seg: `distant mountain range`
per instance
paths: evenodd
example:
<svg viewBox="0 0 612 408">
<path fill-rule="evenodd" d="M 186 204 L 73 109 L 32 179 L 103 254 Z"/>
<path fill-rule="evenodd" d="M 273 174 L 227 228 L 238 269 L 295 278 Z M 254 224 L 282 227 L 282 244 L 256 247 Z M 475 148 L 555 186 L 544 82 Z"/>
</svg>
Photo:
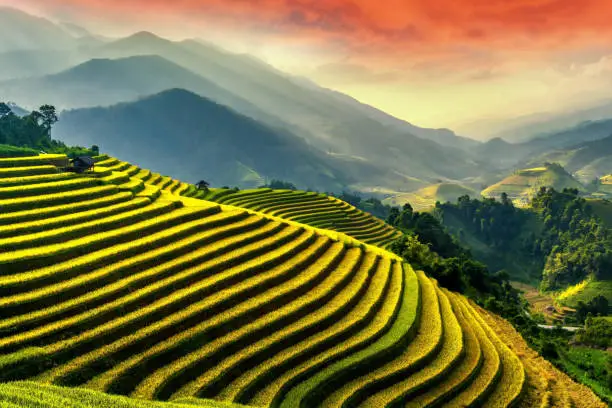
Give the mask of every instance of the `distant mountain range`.
<svg viewBox="0 0 612 408">
<path fill-rule="evenodd" d="M 573 127 L 565 129 L 559 132 L 547 134 L 521 143 L 510 143 L 500 138 L 495 138 L 475 147 L 473 150 L 477 155 L 488 158 L 503 168 L 523 167 L 535 164 L 541 164 L 545 161 L 555 161 L 550 158 L 546 159 L 540 159 L 549 152 L 558 150 L 571 149 L 584 143 L 600 140 L 612 134 L 612 119 L 604 120 L 583 122 Z"/>
<path fill-rule="evenodd" d="M 512 143 L 521 143 L 528 142 L 533 139 L 543 138 L 577 126 L 584 122 L 599 121 L 605 119 L 612 118 L 612 100 L 608 101 L 601 101 L 588 108 L 581 108 L 569 111 L 536 113 L 508 119 L 485 119 L 460 127 L 465 133 L 476 137 L 478 140 L 485 139 L 501 138 Z"/>
<path fill-rule="evenodd" d="M 331 179 L 307 177 L 301 172 L 294 172 L 292 182 L 319 189 L 335 187 L 365 191 L 407 192 L 432 184 L 458 181 L 474 187 L 524 164 L 547 152 L 607 136 L 608 122 L 593 122 L 518 143 L 511 143 L 500 138 L 483 143 L 455 134 L 452 130 L 420 128 L 337 91 L 321 87 L 310 80 L 289 75 L 252 56 L 230 53 L 214 45 L 198 40 L 171 41 L 146 31 L 118 39 L 105 38 L 73 23 L 56 23 L 7 8 L 0 8 L 0 33 L 10 28 L 12 36 L 0 46 L 0 96 L 28 109 L 35 109 L 45 102 L 70 111 L 60 116 L 55 136 L 70 139 L 67 129 L 81 136 L 73 138 L 84 144 L 99 144 L 103 150 L 113 148 L 112 135 L 91 130 L 89 121 L 135 107 L 155 95 L 156 100 L 168 99 L 181 105 L 175 108 L 193 112 L 202 110 L 204 118 L 214 121 L 200 102 L 192 98 L 170 98 L 164 91 L 180 88 L 227 108 L 235 120 L 249 118 L 259 125 L 295 144 L 300 151 L 305 148 L 314 155 L 309 168 L 318 168 L 320 161 L 333 170 Z M 141 139 L 149 128 L 121 119 L 111 130 L 123 134 L 134 132 L 133 138 Z M 224 179 L 226 184 L 247 185 L 242 174 L 228 172 L 234 178 Z M 138 149 L 132 149 L 126 160 L 137 162 L 141 159 Z M 257 167 L 258 178 L 272 177 L 254 163 L 249 169 Z M 226 155 L 228 161 L 244 163 L 241 158 Z M 214 137 L 205 131 L 197 137 L 203 144 L 202 137 Z M 197 126 L 211 126 L 215 123 L 198 122 Z M 168 143 L 168 154 L 172 157 L 172 143 Z M 155 114 L 164 115 L 163 110 L 155 110 Z M 264 147 L 264 139 L 255 142 Z M 602 107 L 598 114 L 603 115 L 606 109 Z M 572 120 L 582 117 L 577 113 Z M 251 138 L 261 137 L 256 132 Z"/>
</svg>

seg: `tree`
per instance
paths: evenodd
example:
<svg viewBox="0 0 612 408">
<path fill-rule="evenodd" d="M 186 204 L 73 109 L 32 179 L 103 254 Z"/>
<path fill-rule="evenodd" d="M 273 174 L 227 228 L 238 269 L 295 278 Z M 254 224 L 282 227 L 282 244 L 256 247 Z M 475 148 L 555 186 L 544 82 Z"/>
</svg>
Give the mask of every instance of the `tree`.
<svg viewBox="0 0 612 408">
<path fill-rule="evenodd" d="M 512 206 L 512 202 L 509 198 L 507 193 L 506 192 L 502 192 L 501 195 L 501 201 L 502 205 L 507 206 Z"/>
<path fill-rule="evenodd" d="M 93 145 L 90 150 L 92 151 L 95 156 L 99 155 L 99 146 L 95 145 Z"/>
<path fill-rule="evenodd" d="M 56 113 L 56 108 L 52 105 L 45 104 L 45 105 L 40 106 L 39 111 L 41 115 L 42 124 L 44 128 L 47 132 L 49 135 L 51 130 L 52 125 L 58 121 L 58 117 Z"/>
<path fill-rule="evenodd" d="M 297 190 L 297 188 L 293 183 L 286 181 L 274 179 L 272 179 L 269 183 L 263 186 L 268 188 L 275 189 Z"/>
<path fill-rule="evenodd" d="M 209 185 L 209 183 L 204 180 L 201 180 L 196 183 L 196 187 L 200 190 L 208 191 Z"/>
<path fill-rule="evenodd" d="M 12 112 L 11 108 L 5 103 L 4 102 L 0 102 L 0 118 L 1 118 L 7 115 Z"/>
</svg>

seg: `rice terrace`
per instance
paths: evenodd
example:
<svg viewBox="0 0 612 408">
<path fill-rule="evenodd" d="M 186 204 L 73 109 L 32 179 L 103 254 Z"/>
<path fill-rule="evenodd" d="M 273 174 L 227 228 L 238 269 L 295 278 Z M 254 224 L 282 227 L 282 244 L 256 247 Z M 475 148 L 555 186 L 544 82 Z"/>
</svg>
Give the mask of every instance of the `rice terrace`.
<svg viewBox="0 0 612 408">
<path fill-rule="evenodd" d="M 612 404 L 612 57 L 612 2 L 565 0 L 383 0 L 0 0 L 0 408 L 610 408 Z"/>
<path fill-rule="evenodd" d="M 68 159 L 60 154 L 0 159 L 0 295 L 0 363 L 2 380 L 16 381 L 0 385 L 1 406 L 123 406 L 127 407 L 248 406 L 296 407 L 321 406 L 491 406 L 603 406 L 589 390 L 523 352 L 520 336 L 501 328 L 491 315 L 464 297 L 441 288 L 436 282 L 383 248 L 397 232 L 340 200 L 319 194 L 265 189 L 251 191 L 205 190 L 106 156 L 96 157 L 95 169 L 80 174 L 60 171 Z"/>
</svg>

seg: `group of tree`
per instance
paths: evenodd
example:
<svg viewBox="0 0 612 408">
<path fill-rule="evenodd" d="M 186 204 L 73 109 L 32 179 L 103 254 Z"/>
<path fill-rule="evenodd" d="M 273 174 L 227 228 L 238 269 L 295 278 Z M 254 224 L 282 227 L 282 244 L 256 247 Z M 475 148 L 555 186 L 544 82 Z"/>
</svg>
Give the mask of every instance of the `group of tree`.
<svg viewBox="0 0 612 408">
<path fill-rule="evenodd" d="M 541 290 L 557 290 L 579 282 L 590 276 L 602 280 L 612 278 L 612 236 L 609 230 L 594 213 L 586 200 L 580 196 L 577 189 L 565 189 L 560 192 L 552 188 L 542 187 L 533 198 L 531 209 L 519 209 L 514 207 L 506 195 L 502 194 L 501 201 L 487 198 L 479 200 L 466 196 L 460 197 L 456 203 L 437 204 L 436 210 L 443 216 L 451 215 L 461 220 L 466 229 L 496 251 L 520 251 L 520 256 L 532 260 L 542 275 Z"/>
<path fill-rule="evenodd" d="M 589 317 L 598 316 L 604 316 L 608 315 L 609 311 L 609 302 L 603 295 L 599 295 L 585 303 L 584 301 L 578 301 L 576 308 L 575 319 L 580 323 L 584 323 Z"/>
<path fill-rule="evenodd" d="M 580 196 L 577 189 L 565 189 L 561 192 L 550 189 L 542 188 L 532 201 L 533 210 L 537 212 L 543 225 L 542 232 L 534 241 L 531 249 L 533 254 L 544 258 L 544 266 L 541 287 L 544 291 L 558 289 L 580 282 L 589 276 L 599 280 L 612 279 L 612 233 L 595 214 L 586 200 Z"/>
<path fill-rule="evenodd" d="M 95 146 L 91 149 L 87 149 L 82 147 L 69 147 L 59 141 L 52 139 L 51 134 L 52 127 L 58 120 L 57 112 L 55 107 L 47 104 L 43 105 L 38 109 L 21 116 L 16 115 L 12 110 L 10 105 L 4 102 L 0 102 L 0 144 L 24 148 L 28 148 L 49 153 L 63 153 L 73 157 L 80 155 L 96 155 L 98 150 Z"/>
<path fill-rule="evenodd" d="M 290 190 L 297 190 L 297 188 L 294 184 L 290 182 L 277 179 L 274 179 L 260 187 L 261 188 L 279 189 Z"/>
<path fill-rule="evenodd" d="M 522 306 L 518 291 L 512 288 L 508 280 L 508 274 L 502 270 L 492 274 L 484 264 L 475 260 L 470 252 L 459 244 L 447 231 L 435 214 L 414 211 L 410 204 L 405 204 L 401 209 L 392 207 L 387 222 L 403 232 L 402 236 L 391 245 L 390 249 L 395 253 L 401 256 L 416 269 L 424 271 L 438 280 L 441 285 L 451 290 L 464 293 L 482 305 L 506 316 L 512 317 L 522 314 Z"/>
</svg>

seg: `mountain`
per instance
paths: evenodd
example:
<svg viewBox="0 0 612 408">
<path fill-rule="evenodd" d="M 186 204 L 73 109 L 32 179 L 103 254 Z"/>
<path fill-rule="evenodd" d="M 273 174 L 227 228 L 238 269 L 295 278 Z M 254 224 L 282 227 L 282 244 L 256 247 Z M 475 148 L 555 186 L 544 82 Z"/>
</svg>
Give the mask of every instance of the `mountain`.
<svg viewBox="0 0 612 408">
<path fill-rule="evenodd" d="M 529 164 L 538 165 L 545 162 L 553 162 L 561 164 L 566 170 L 574 174 L 577 179 L 584 183 L 588 183 L 605 175 L 612 173 L 612 126 L 610 126 L 609 136 L 602 139 L 577 144 L 569 148 L 555 150 L 551 151 L 531 160 Z"/>
<path fill-rule="evenodd" d="M 583 122 L 575 126 L 556 132 L 543 135 L 521 143 L 512 143 L 500 138 L 494 138 L 473 148 L 476 155 L 488 159 L 500 169 L 504 169 L 540 165 L 546 161 L 558 161 L 551 159 L 541 159 L 550 153 L 554 156 L 556 151 L 574 147 L 580 144 L 603 139 L 612 134 L 612 119 Z"/>
<path fill-rule="evenodd" d="M 418 127 L 406 121 L 402 120 L 376 108 L 361 102 L 350 96 L 334 90 L 321 87 L 308 79 L 299 77 L 294 80 L 316 91 L 321 92 L 343 104 L 348 105 L 370 118 L 376 120 L 396 132 L 405 133 L 409 133 L 423 139 L 434 141 L 441 145 L 465 150 L 478 146 L 481 142 L 465 137 L 459 136 L 449 129 L 433 129 Z"/>
<path fill-rule="evenodd" d="M 113 60 L 109 59 L 94 59 L 57 74 L 40 77 L 0 82 L 0 93 L 4 97 L 30 107 L 35 107 L 43 102 L 53 104 L 59 109 L 105 106 L 133 100 L 173 88 L 184 88 L 225 105 L 230 106 L 250 116 L 264 118 L 269 122 L 274 123 L 276 118 L 269 116 L 247 101 L 231 93 L 208 80 L 176 64 L 156 55 L 144 55 Z"/>
<path fill-rule="evenodd" d="M 10 108 L 12 113 L 16 115 L 21 117 L 22 116 L 28 115 L 30 112 L 26 110 L 12 102 L 8 102 L 7 104 Z"/>
<path fill-rule="evenodd" d="M 14 51 L 19 50 L 43 50 L 47 49 L 56 50 L 64 50 L 73 47 L 78 43 L 76 39 L 60 27 L 48 20 L 43 18 L 36 17 L 16 9 L 7 7 L 0 7 L 0 44 L 0 52 Z"/>
<path fill-rule="evenodd" d="M 511 168 L 514 166 L 524 158 L 532 153 L 532 147 L 526 143 L 520 144 L 511 143 L 501 138 L 496 137 L 474 147 L 473 151 L 475 155 L 488 159 L 492 163 L 494 163 L 496 168 L 501 169 Z"/>
<path fill-rule="evenodd" d="M 583 142 L 593 141 L 605 138 L 612 134 L 612 119 L 602 119 L 604 120 L 582 122 L 572 127 L 556 132 L 540 136 L 524 143 L 534 149 L 538 149 L 542 150 L 554 148 L 561 148 L 573 146 Z"/>
<path fill-rule="evenodd" d="M 104 108 L 81 109 L 63 112 L 52 135 L 68 143 L 89 146 L 97 143 L 109 154 L 118 154 L 143 166 L 154 165 L 161 173 L 186 180 L 196 181 L 203 178 L 215 185 L 238 185 L 243 187 L 263 185 L 266 179 L 275 178 L 290 181 L 300 186 L 323 190 L 330 189 L 337 191 L 349 182 L 349 178 L 331 164 L 331 160 L 296 137 L 269 127 L 186 90 L 173 89 L 130 103 L 126 103 Z"/>
</svg>

